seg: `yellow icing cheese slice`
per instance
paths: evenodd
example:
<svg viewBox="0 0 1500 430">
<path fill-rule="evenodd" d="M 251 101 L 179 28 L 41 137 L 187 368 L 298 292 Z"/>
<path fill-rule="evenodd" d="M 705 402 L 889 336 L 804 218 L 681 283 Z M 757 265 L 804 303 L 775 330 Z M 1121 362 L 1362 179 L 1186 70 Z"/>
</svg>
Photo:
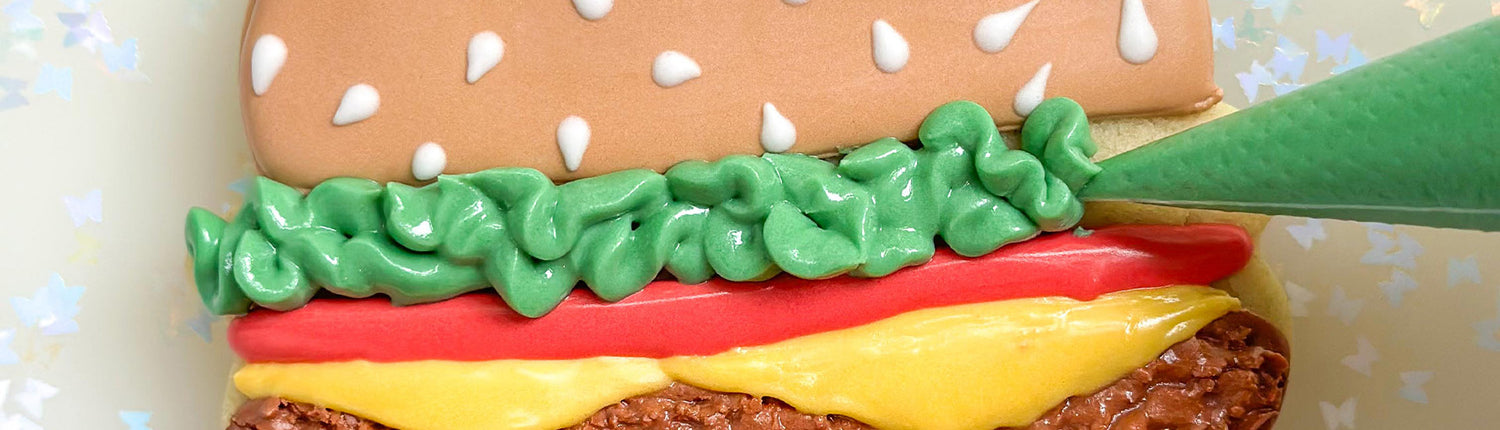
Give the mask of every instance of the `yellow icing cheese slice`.
<svg viewBox="0 0 1500 430">
<path fill-rule="evenodd" d="M 718 391 L 751 393 L 780 399 L 806 413 L 846 415 L 881 429 L 972 430 L 1027 425 L 1070 396 L 1089 394 L 1153 360 L 1170 346 L 1194 335 L 1199 329 L 1238 306 L 1237 300 L 1218 290 L 1201 287 L 1174 287 L 1116 293 L 1086 303 L 1064 298 L 1024 299 L 914 311 L 864 326 L 802 337 L 762 347 L 744 348 L 709 357 L 663 359 L 663 368 L 677 380 Z"/>
<path fill-rule="evenodd" d="M 603 358 L 551 361 L 507 360 L 476 362 L 426 361 L 393 363 L 349 362 L 306 364 L 258 364 L 245 366 L 233 378 L 238 389 L 250 398 L 278 396 L 350 413 L 402 430 L 553 430 L 578 424 L 598 410 L 619 400 L 664 389 L 672 382 L 651 358 Z"/>
<path fill-rule="evenodd" d="M 345 411 L 405 430 L 454 430 L 487 429 L 548 430 L 570 426 L 618 400 L 662 389 L 673 379 L 709 389 L 778 398 L 807 413 L 844 415 L 883 429 L 979 430 L 1026 425 L 1070 396 L 1089 394 L 1151 361 L 1173 344 L 1185 340 L 1213 320 L 1238 308 L 1238 301 L 1218 289 L 1182 286 L 1112 293 L 1086 303 L 1064 298 L 1034 298 L 918 310 L 863 326 L 802 337 L 764 346 L 741 348 L 711 356 L 662 359 L 609 358 L 551 361 L 504 360 L 485 362 L 426 361 L 399 363 L 250 364 L 234 378 L 239 389 L 251 398 L 277 396 Z"/>
</svg>

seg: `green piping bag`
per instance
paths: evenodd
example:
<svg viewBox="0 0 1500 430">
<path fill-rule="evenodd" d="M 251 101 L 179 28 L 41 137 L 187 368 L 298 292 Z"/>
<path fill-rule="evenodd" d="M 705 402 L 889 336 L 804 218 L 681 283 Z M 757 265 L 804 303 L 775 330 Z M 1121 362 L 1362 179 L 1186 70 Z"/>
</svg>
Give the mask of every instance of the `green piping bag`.
<svg viewBox="0 0 1500 430">
<path fill-rule="evenodd" d="M 1495 18 L 1363 67 L 1101 162 L 1102 170 L 1079 194 L 1089 201 L 1122 200 L 1182 207 L 1471 229 L 1500 231 L 1500 18 Z"/>
</svg>

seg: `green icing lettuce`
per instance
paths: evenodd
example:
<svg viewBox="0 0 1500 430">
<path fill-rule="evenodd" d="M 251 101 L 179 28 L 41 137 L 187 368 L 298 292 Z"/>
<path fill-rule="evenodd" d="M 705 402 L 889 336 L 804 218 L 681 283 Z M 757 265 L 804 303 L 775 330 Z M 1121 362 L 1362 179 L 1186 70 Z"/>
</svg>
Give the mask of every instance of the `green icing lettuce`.
<svg viewBox="0 0 1500 430">
<path fill-rule="evenodd" d="M 1074 193 L 1100 170 L 1090 159 L 1095 149 L 1082 108 L 1069 99 L 1051 99 L 1040 105 L 1023 126 L 1020 150 L 1009 149 L 984 108 L 969 102 L 952 102 L 932 112 L 919 129 L 920 150 L 888 137 L 852 151 L 837 164 L 798 154 L 736 155 L 715 162 L 687 161 L 661 174 L 646 170 L 629 170 L 557 185 L 537 170 L 504 167 L 465 175 L 447 175 L 422 188 L 350 178 L 329 179 L 308 193 L 259 177 L 239 214 L 228 222 L 203 209 L 193 209 L 187 217 L 187 241 L 201 298 L 218 314 L 244 313 L 252 304 L 287 311 L 304 305 L 320 288 L 348 298 L 386 294 L 397 304 L 429 303 L 491 286 L 519 313 L 535 318 L 552 310 L 580 281 L 602 298 L 615 302 L 640 290 L 664 269 L 684 283 L 698 283 L 716 275 L 734 281 L 761 281 L 782 272 L 809 280 L 842 275 L 878 277 L 931 259 L 936 235 L 960 255 L 978 256 L 1045 231 L 1069 230 L 1081 219 L 1083 208 Z"/>
</svg>

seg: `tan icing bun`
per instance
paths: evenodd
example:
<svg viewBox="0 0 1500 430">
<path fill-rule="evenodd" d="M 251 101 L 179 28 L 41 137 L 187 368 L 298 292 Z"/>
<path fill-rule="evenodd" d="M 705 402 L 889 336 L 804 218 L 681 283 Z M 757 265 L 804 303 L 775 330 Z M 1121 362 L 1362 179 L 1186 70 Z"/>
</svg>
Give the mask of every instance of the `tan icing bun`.
<svg viewBox="0 0 1500 430">
<path fill-rule="evenodd" d="M 1201 111 L 1217 103 L 1221 94 L 1213 81 L 1208 5 L 1202 0 L 1145 1 L 1144 18 L 1123 19 L 1124 1 L 1048 0 L 1031 5 L 1005 49 L 986 53 L 975 31 L 988 16 L 1029 7 L 1026 0 L 966 1 L 814 1 L 795 6 L 774 0 L 727 2 L 695 0 L 621 1 L 606 10 L 579 10 L 569 1 L 530 2 L 365 0 L 260 0 L 252 4 L 241 55 L 242 104 L 253 153 L 262 173 L 272 178 L 305 189 L 333 176 L 350 176 L 413 183 L 439 172 L 451 174 L 514 166 L 536 168 L 561 181 L 632 168 L 664 169 L 683 159 L 715 160 L 731 154 L 759 154 L 784 142 L 792 152 L 823 154 L 889 136 L 910 140 L 927 112 L 948 101 L 966 99 L 983 104 L 1004 128 L 1018 124 L 1017 97 L 1030 81 L 1031 95 L 1073 97 L 1094 117 L 1157 116 Z M 1008 28 L 1001 18 L 981 28 L 987 46 L 998 42 L 991 34 Z M 769 127 L 770 144 L 761 140 L 765 121 L 796 128 L 794 141 L 786 128 Z M 566 169 L 563 153 L 576 154 L 577 171 Z"/>
</svg>

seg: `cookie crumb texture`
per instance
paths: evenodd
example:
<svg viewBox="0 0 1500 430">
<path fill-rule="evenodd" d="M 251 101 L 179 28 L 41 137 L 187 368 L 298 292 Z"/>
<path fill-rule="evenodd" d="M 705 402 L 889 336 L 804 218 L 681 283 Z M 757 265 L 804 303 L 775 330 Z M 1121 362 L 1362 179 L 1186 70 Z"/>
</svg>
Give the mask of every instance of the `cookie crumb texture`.
<svg viewBox="0 0 1500 430">
<path fill-rule="evenodd" d="M 1071 398 L 1032 424 L 1026 429 L 1108 429 L 1121 430 L 1182 429 L 1269 430 L 1279 414 L 1289 368 L 1284 338 L 1268 335 L 1268 323 L 1247 313 L 1235 312 L 1221 318 L 1199 331 L 1194 338 L 1178 343 L 1150 363 L 1091 395 Z"/>
<path fill-rule="evenodd" d="M 390 430 L 389 427 L 352 415 L 303 403 L 298 403 L 278 398 L 262 398 L 248 401 L 242 405 L 232 417 L 226 430 Z"/>
<path fill-rule="evenodd" d="M 848 417 L 804 414 L 778 400 L 735 393 L 721 393 L 681 384 L 674 384 L 661 391 L 625 400 L 615 405 L 605 408 L 570 430 L 636 429 L 785 429 L 808 430 L 846 430 L 869 429 L 870 427 Z"/>
<path fill-rule="evenodd" d="M 1285 342 L 1267 322 L 1242 311 L 1220 318 L 1197 333 L 1196 337 L 1175 345 L 1152 362 L 1091 395 L 1070 398 L 1026 428 L 1034 430 L 1053 429 L 1207 429 L 1246 430 L 1269 429 L 1278 416 L 1289 368 Z M 778 400 L 735 393 L 721 393 L 681 384 L 675 384 L 658 392 L 627 399 L 602 410 L 571 429 L 578 430 L 627 429 L 843 430 L 870 429 L 867 425 L 846 417 L 804 414 Z M 246 402 L 233 417 L 227 430 L 382 430 L 390 428 L 349 414 L 275 398 L 263 398 Z"/>
</svg>

